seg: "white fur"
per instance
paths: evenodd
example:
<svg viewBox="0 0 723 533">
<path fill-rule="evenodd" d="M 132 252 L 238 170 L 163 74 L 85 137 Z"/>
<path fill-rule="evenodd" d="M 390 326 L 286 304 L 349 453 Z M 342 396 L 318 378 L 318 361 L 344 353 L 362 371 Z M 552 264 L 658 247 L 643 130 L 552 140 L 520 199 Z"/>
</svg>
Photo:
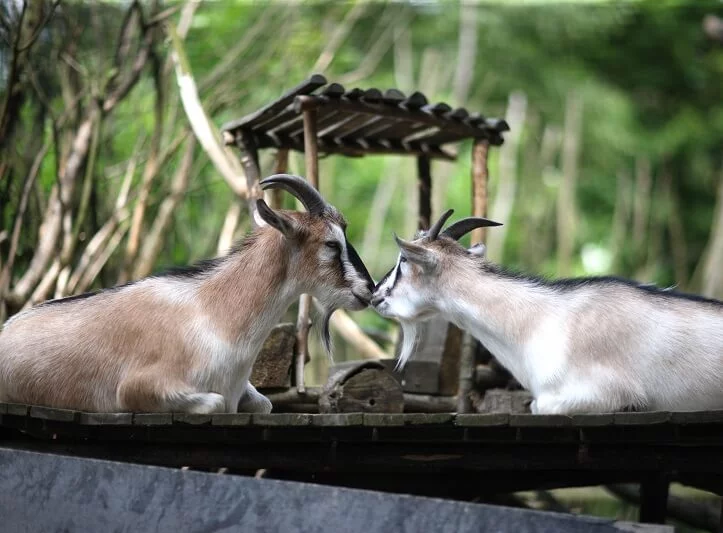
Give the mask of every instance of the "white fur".
<svg viewBox="0 0 723 533">
<path fill-rule="evenodd" d="M 471 261 L 455 268 L 454 273 L 444 272 L 414 279 L 401 269 L 402 277 L 394 282 L 401 265 L 399 261 L 387 279 L 377 287 L 372 302 L 381 315 L 397 318 L 403 325 L 406 342 L 410 323 L 436 314 L 473 334 L 534 396 L 532 411 L 537 413 L 608 412 L 630 406 L 650 410 L 702 410 L 723 408 L 723 306 L 686 299 L 652 295 L 625 284 L 590 284 L 562 290 L 527 280 L 503 276 L 480 270 L 478 262 Z M 412 353 L 413 343 L 405 342 L 398 363 L 403 366 Z"/>
</svg>

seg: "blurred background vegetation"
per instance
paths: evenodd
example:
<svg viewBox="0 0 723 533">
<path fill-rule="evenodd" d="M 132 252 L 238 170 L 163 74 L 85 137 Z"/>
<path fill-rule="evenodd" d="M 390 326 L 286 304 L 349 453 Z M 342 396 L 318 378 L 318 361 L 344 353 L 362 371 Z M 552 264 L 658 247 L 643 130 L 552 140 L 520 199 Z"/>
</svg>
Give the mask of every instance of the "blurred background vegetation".
<svg viewBox="0 0 723 533">
<path fill-rule="evenodd" d="M 225 170 L 196 139 L 179 96 L 176 69 L 191 69 L 206 117 L 216 127 L 255 110 L 315 72 L 346 85 L 423 91 L 430 99 L 505 119 L 512 125 L 503 148 L 491 150 L 490 216 L 506 225 L 489 233 L 489 256 L 513 268 L 548 276 L 613 274 L 723 298 L 723 56 L 720 1 L 543 2 L 539 1 L 462 4 L 430 1 L 356 2 L 143 1 L 73 2 L 12 0 L 1 5 L 0 58 L 0 316 L 6 317 L 38 301 L 111 285 L 218 254 L 250 227 L 241 191 L 230 186 L 241 171 L 234 153 L 224 147 Z M 350 237 L 377 280 L 393 264 L 396 254 L 391 231 L 410 236 L 416 228 L 416 175 L 414 159 L 381 156 L 352 159 L 331 156 L 321 161 L 321 192 L 348 217 Z M 458 161 L 433 163 L 433 217 L 451 206 L 460 217 L 470 213 L 470 144 L 457 145 Z M 392 326 L 369 310 L 354 316 L 367 328 L 387 330 Z M 263 174 L 272 172 L 274 153 L 262 152 Z M 302 154 L 292 154 L 290 171 L 303 174 Z M 170 27 L 178 28 L 178 55 L 174 55 Z"/>
<path fill-rule="evenodd" d="M 513 268 L 547 276 L 612 274 L 723 298 L 723 3 L 711 0 L 672 0 L 549 2 L 541 1 L 459 3 L 427 0 L 383 2 L 107 1 L 7 0 L 0 5 L 0 319 L 40 301 L 112 285 L 220 253 L 250 228 L 241 188 L 232 188 L 240 168 L 231 149 L 222 148 L 217 130 L 223 123 L 250 113 L 315 72 L 350 87 L 421 90 L 429 99 L 508 120 L 511 129 L 502 148 L 491 150 L 490 216 L 506 225 L 489 233 L 489 257 Z M 416 227 L 416 161 L 399 157 L 333 158 L 321 160 L 320 190 L 349 220 L 348 235 L 378 280 L 397 257 L 391 231 L 410 237 Z M 470 144 L 457 146 L 458 161 L 433 163 L 433 217 L 451 206 L 459 218 L 471 213 Z M 190 68 L 217 147 L 199 144 L 180 99 L 176 73 Z M 353 315 L 365 328 L 389 331 L 392 325 L 369 311 Z M 317 348 L 309 371 L 321 382 L 326 362 Z M 273 171 L 274 153 L 262 152 L 262 174 Z M 303 156 L 292 153 L 290 171 L 303 174 Z M 170 38 L 172 27 L 178 35 L 176 54 Z M 339 342 L 339 360 L 347 356 Z"/>
<path fill-rule="evenodd" d="M 722 7 L 719 1 L 523 2 L 464 4 L 428 1 L 364 2 L 160 2 L 74 2 L 13 0 L 3 3 L 0 48 L 0 316 L 8 316 L 33 303 L 117 283 L 222 253 L 232 238 L 240 238 L 250 226 L 242 197 L 229 186 L 241 169 L 235 160 L 225 171 L 196 140 L 180 99 L 169 27 L 176 28 L 204 110 L 214 127 L 255 110 L 315 72 L 346 85 L 423 91 L 430 99 L 505 119 L 512 125 L 503 148 L 491 150 L 490 216 L 506 225 L 489 233 L 489 256 L 513 268 L 550 276 L 613 274 L 723 298 L 723 48 L 720 40 Z M 321 161 L 321 192 L 348 217 L 350 237 L 377 280 L 393 264 L 396 254 L 391 231 L 410 236 L 416 228 L 416 176 L 414 159 L 380 156 L 352 159 L 332 156 Z M 451 206 L 459 217 L 470 214 L 470 144 L 461 144 L 457 163 L 433 163 L 433 217 Z M 388 329 L 391 325 L 369 311 L 355 315 L 366 328 Z M 274 153 L 262 152 L 262 173 L 272 172 Z M 302 154 L 292 154 L 290 171 L 303 174 Z M 227 160 L 238 156 L 224 148 Z"/>
</svg>

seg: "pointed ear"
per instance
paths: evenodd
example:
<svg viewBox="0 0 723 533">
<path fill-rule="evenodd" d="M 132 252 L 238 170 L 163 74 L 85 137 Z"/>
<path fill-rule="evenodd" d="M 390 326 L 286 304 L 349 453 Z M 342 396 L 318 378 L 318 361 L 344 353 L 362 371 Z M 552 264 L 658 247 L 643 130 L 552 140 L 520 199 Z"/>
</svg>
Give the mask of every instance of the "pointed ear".
<svg viewBox="0 0 723 533">
<path fill-rule="evenodd" d="M 394 236 L 395 240 L 400 250 L 401 256 L 410 262 L 419 265 L 428 271 L 436 268 L 438 264 L 438 260 L 436 256 L 433 252 L 422 246 L 399 238 L 395 233 Z"/>
<path fill-rule="evenodd" d="M 254 218 L 259 226 L 266 225 L 272 226 L 283 234 L 288 238 L 294 238 L 298 233 L 297 223 L 289 217 L 270 208 L 263 199 L 256 200 L 256 209 L 254 213 Z M 262 224 L 258 224 L 259 218 Z"/>
<path fill-rule="evenodd" d="M 486 253 L 486 247 L 483 243 L 479 243 L 474 245 L 467 250 L 468 254 L 469 254 L 475 257 L 484 257 Z"/>
</svg>

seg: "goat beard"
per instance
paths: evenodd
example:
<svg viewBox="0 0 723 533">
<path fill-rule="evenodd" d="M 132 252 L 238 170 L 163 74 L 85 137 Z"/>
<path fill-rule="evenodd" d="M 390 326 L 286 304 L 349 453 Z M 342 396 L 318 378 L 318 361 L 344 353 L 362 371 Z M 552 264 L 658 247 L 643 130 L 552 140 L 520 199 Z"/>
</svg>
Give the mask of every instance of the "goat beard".
<svg viewBox="0 0 723 533">
<path fill-rule="evenodd" d="M 321 332 L 320 330 L 322 344 L 328 356 L 330 363 L 333 363 L 333 345 L 330 330 L 330 318 L 337 308 L 333 307 L 323 310 Z"/>
<path fill-rule="evenodd" d="M 413 322 L 400 321 L 402 332 L 402 343 L 397 362 L 395 367 L 395 371 L 402 370 L 415 351 L 417 341 L 417 333 L 418 331 L 417 324 Z"/>
</svg>

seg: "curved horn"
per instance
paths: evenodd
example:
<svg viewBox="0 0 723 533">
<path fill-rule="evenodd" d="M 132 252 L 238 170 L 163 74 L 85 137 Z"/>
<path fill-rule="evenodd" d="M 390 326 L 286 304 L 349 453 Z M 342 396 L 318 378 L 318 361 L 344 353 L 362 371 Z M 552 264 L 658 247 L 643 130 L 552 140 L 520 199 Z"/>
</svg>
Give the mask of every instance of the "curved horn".
<svg viewBox="0 0 723 533">
<path fill-rule="evenodd" d="M 436 240 L 439 235 L 440 231 L 449 217 L 453 214 L 454 210 L 450 209 L 441 215 L 441 216 L 435 223 L 427 232 L 427 237 L 431 240 Z"/>
<path fill-rule="evenodd" d="M 260 185 L 262 189 L 275 188 L 280 188 L 290 193 L 299 199 L 309 213 L 316 215 L 321 215 L 327 207 L 327 203 L 317 190 L 301 177 L 288 174 L 275 174 L 260 181 Z"/>
<path fill-rule="evenodd" d="M 468 217 L 454 223 L 442 232 L 442 235 L 458 241 L 463 236 L 476 228 L 502 225 L 503 224 L 483 218 L 475 217 Z"/>
</svg>

